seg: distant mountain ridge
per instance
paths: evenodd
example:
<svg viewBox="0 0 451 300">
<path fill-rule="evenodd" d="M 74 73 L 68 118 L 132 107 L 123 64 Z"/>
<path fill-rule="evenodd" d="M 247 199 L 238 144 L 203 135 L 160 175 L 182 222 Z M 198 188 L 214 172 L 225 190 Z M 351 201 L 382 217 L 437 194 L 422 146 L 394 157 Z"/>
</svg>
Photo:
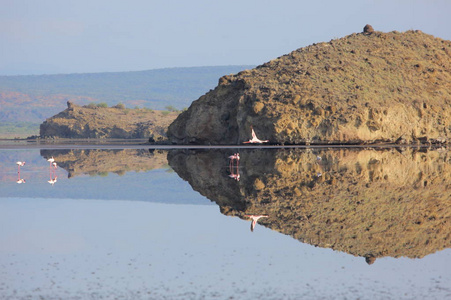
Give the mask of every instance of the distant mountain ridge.
<svg viewBox="0 0 451 300">
<path fill-rule="evenodd" d="M 40 75 L 0 76 L 0 136 L 4 136 L 7 132 L 14 128 L 17 123 L 35 124 L 37 132 L 41 122 L 65 109 L 68 100 L 79 105 L 84 105 L 94 102 L 98 103 L 103 102 L 111 106 L 122 103 L 128 108 L 143 107 L 154 109 L 165 109 L 166 105 L 180 109 L 188 107 L 190 103 L 216 86 L 220 77 L 229 74 L 233 74 L 254 67 L 243 65 L 232 66 L 193 67 L 158 69 L 143 71 L 72 74 Z"/>
<path fill-rule="evenodd" d="M 219 78 L 232 73 L 236 73 L 253 66 L 240 65 L 236 66 L 191 67 L 179 68 L 156 69 L 144 71 L 68 74 L 11 76 L 0 76 L 0 92 L 17 92 L 29 95 L 33 97 L 41 97 L 55 95 L 67 95 L 89 97 L 111 104 L 115 104 L 119 101 L 124 102 L 140 100 L 142 104 L 154 109 L 161 109 L 169 103 L 175 106 L 186 106 L 188 101 L 193 101 L 211 88 L 215 87 Z"/>
</svg>

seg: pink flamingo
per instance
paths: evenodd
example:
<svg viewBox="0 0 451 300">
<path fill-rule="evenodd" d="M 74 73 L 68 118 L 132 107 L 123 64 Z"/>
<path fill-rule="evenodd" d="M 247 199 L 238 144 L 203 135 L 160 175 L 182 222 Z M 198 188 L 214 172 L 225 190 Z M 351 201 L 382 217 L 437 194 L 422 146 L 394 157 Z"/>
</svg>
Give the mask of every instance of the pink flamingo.
<svg viewBox="0 0 451 300">
<path fill-rule="evenodd" d="M 269 216 L 265 215 L 246 215 L 244 216 L 252 219 L 251 228 L 251 232 L 253 232 L 255 227 L 257 223 L 260 218 L 266 218 Z"/>
<path fill-rule="evenodd" d="M 253 128 L 252 127 L 251 125 L 252 135 L 252 139 L 251 139 L 248 141 L 242 143 L 265 143 L 270 141 L 268 140 L 262 140 L 258 139 Z"/>
</svg>

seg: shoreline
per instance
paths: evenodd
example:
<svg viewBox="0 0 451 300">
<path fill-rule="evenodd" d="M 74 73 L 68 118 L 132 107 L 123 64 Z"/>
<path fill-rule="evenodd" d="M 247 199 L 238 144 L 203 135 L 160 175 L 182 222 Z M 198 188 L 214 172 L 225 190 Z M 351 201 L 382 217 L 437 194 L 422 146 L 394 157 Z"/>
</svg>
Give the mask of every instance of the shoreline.
<svg viewBox="0 0 451 300">
<path fill-rule="evenodd" d="M 326 149 L 343 148 L 366 149 L 412 148 L 423 149 L 437 149 L 448 148 L 449 144 L 391 144 L 387 143 L 373 144 L 321 144 L 299 145 L 270 145 L 266 144 L 250 145 L 183 145 L 161 144 L 149 144 L 146 139 L 126 140 L 128 139 L 71 139 L 46 141 L 26 140 L 14 140 L 0 139 L 0 150 L 44 149 L 154 149 L 159 150 L 184 149 L 188 150 L 193 149 L 289 149 L 293 148 L 302 149 Z"/>
</svg>

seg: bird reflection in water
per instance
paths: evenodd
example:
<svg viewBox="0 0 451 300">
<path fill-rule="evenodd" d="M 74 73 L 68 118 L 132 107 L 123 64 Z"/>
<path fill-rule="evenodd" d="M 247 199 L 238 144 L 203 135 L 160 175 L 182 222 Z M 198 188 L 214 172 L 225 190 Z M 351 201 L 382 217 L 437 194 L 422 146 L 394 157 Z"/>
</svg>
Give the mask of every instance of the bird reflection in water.
<svg viewBox="0 0 451 300">
<path fill-rule="evenodd" d="M 317 166 L 318 164 L 321 170 L 322 170 L 322 166 L 321 161 L 322 163 L 322 158 L 321 156 L 317 156 L 316 160 Z M 318 177 L 322 176 L 322 172 L 317 172 L 317 177 Z"/>
<path fill-rule="evenodd" d="M 17 178 L 16 183 L 21 184 L 26 182 L 25 179 L 21 178 L 20 171 L 20 167 L 24 166 L 25 165 L 25 161 L 20 161 L 16 162 L 16 163 L 18 167 L 18 180 Z"/>
<path fill-rule="evenodd" d="M 250 230 L 251 228 L 251 232 L 253 232 L 255 227 L 257 223 L 260 218 L 266 218 L 269 216 L 265 215 L 245 215 L 245 217 L 247 217 L 251 219 L 252 219 L 251 225 Z"/>
<path fill-rule="evenodd" d="M 240 180 L 239 165 L 240 156 L 239 153 L 235 153 L 227 158 L 229 158 L 229 169 L 230 175 L 228 176 L 238 181 Z"/>
<path fill-rule="evenodd" d="M 49 163 L 49 179 L 47 182 L 53 186 L 57 181 L 56 171 L 57 167 L 57 164 L 52 156 L 51 158 L 47 159 L 47 160 Z"/>
</svg>

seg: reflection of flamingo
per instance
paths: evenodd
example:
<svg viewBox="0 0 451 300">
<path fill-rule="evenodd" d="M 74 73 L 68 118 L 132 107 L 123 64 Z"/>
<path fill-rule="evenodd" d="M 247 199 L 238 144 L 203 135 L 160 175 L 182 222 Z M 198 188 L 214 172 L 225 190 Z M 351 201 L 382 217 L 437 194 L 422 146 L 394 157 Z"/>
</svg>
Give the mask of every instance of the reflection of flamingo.
<svg viewBox="0 0 451 300">
<path fill-rule="evenodd" d="M 54 179 L 50 178 L 51 179 L 47 182 L 49 183 L 53 186 L 57 181 L 57 177 L 52 178 Z"/>
<path fill-rule="evenodd" d="M 25 165 L 25 161 L 21 162 L 23 161 L 17 161 L 16 164 L 18 165 L 18 169 L 20 172 L 20 167 Z"/>
<path fill-rule="evenodd" d="M 19 184 L 24 183 L 25 183 L 25 180 L 20 178 L 20 167 L 25 165 L 25 161 L 21 162 L 23 161 L 19 161 L 15 163 L 18 165 L 18 178 L 16 182 Z"/>
<path fill-rule="evenodd" d="M 231 174 L 228 176 L 236 180 L 237 181 L 241 180 L 240 179 L 240 176 L 239 171 L 237 168 L 236 173 L 232 170 L 231 169 Z"/>
<path fill-rule="evenodd" d="M 234 153 L 234 154 L 228 157 L 230 159 L 229 166 L 230 175 L 228 176 L 238 181 L 239 181 L 240 177 L 239 170 L 239 162 L 240 158 L 239 153 Z M 236 162 L 236 164 L 233 163 Z"/>
<path fill-rule="evenodd" d="M 248 141 L 242 143 L 265 143 L 270 141 L 268 140 L 262 140 L 258 139 L 253 128 L 251 126 L 252 132 L 252 139 L 251 139 Z"/>
<path fill-rule="evenodd" d="M 238 165 L 240 158 L 240 157 L 239 153 L 235 153 L 227 158 L 231 159 L 230 160 L 230 164 L 232 164 L 233 161 L 236 160 Z"/>
<path fill-rule="evenodd" d="M 55 171 L 57 168 L 57 164 L 55 161 L 53 156 L 50 158 L 46 160 L 49 162 L 49 179 L 48 183 L 49 183 L 53 186 L 57 181 L 57 177 L 55 173 Z"/>
<path fill-rule="evenodd" d="M 252 219 L 251 228 L 252 233 L 257 223 L 260 218 L 266 218 L 269 216 L 265 215 L 244 215 L 247 217 Z"/>
<path fill-rule="evenodd" d="M 316 158 L 316 162 L 319 166 L 321 170 L 322 171 L 323 169 L 321 162 L 322 162 L 322 158 L 321 156 L 317 156 Z M 322 172 L 321 172 L 317 172 L 317 177 L 321 177 L 322 176 Z"/>
</svg>

